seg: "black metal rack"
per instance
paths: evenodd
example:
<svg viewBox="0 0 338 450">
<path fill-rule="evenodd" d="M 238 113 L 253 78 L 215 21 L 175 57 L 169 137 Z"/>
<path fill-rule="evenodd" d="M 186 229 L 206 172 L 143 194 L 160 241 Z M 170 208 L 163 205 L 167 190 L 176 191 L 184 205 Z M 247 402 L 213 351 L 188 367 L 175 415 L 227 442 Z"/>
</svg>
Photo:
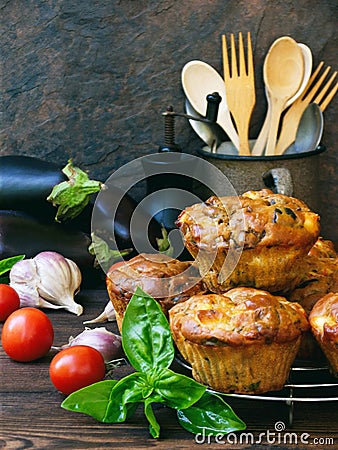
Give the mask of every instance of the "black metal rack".
<svg viewBox="0 0 338 450">
<path fill-rule="evenodd" d="M 338 379 L 331 375 L 327 366 L 316 366 L 309 363 L 303 363 L 301 364 L 296 364 L 291 368 L 288 380 L 281 391 L 270 392 L 259 395 L 251 394 L 224 393 L 209 389 L 208 390 L 215 393 L 229 397 L 233 397 L 241 399 L 284 402 L 288 407 L 288 413 L 289 425 L 292 426 L 294 417 L 294 406 L 296 402 L 338 402 Z M 176 355 L 176 359 L 178 363 L 190 371 L 191 367 L 180 355 Z"/>
</svg>

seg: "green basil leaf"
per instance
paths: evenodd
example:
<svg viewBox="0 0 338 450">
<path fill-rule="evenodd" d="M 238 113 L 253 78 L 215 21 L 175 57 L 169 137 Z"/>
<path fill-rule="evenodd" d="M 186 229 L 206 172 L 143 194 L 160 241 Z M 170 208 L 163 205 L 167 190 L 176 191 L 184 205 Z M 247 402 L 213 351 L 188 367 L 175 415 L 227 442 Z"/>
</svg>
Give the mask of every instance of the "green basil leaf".
<svg viewBox="0 0 338 450">
<path fill-rule="evenodd" d="M 83 388 L 72 393 L 62 402 L 61 407 L 68 410 L 85 413 L 104 423 L 111 398 L 110 397 L 112 389 L 117 383 L 117 380 L 105 380 Z"/>
<path fill-rule="evenodd" d="M 111 401 L 108 405 L 105 418 L 105 422 L 113 423 L 120 422 L 124 422 L 129 417 L 130 413 L 131 404 L 137 405 L 144 400 L 144 395 L 146 384 L 146 375 L 138 372 L 134 372 L 121 379 L 113 388 L 110 394 Z"/>
<path fill-rule="evenodd" d="M 233 431 L 239 430 L 243 430 L 246 428 L 246 424 L 236 415 L 232 409 L 220 396 L 206 392 L 205 392 L 201 399 L 192 406 L 186 409 L 177 410 L 177 415 L 181 426 L 190 432 L 195 434 L 203 432 L 207 435 L 216 435 L 221 433 L 226 434 Z"/>
<path fill-rule="evenodd" d="M 152 408 L 152 404 L 157 400 L 151 397 L 147 398 L 144 402 L 144 409 L 145 415 L 149 423 L 149 431 L 152 437 L 155 438 L 159 438 L 160 434 L 160 426 L 158 422 L 157 421 Z"/>
<path fill-rule="evenodd" d="M 138 287 L 128 304 L 124 316 L 122 324 L 122 343 L 125 353 L 133 367 L 137 370 L 146 373 L 153 369 L 157 369 L 168 368 L 172 362 L 174 357 L 174 349 L 173 342 L 168 322 L 158 302 Z"/>
<path fill-rule="evenodd" d="M 2 275 L 7 272 L 11 270 L 12 267 L 19 261 L 25 258 L 25 255 L 17 255 L 19 256 L 15 256 L 0 260 L 0 275 Z"/>
<path fill-rule="evenodd" d="M 104 423 L 110 423 L 123 422 L 135 412 L 139 402 L 143 400 L 143 383 L 140 382 L 139 378 L 146 378 L 141 374 L 134 373 L 118 381 L 116 380 L 105 380 L 81 389 L 71 394 L 62 402 L 61 407 L 68 410 L 85 413 Z"/>
<path fill-rule="evenodd" d="M 206 387 L 192 379 L 184 375 L 176 373 L 169 369 L 164 369 L 157 373 L 157 379 L 154 383 L 154 390 L 163 398 L 166 405 L 175 409 L 184 409 L 189 407 L 198 401 L 203 395 L 206 390 Z"/>
</svg>

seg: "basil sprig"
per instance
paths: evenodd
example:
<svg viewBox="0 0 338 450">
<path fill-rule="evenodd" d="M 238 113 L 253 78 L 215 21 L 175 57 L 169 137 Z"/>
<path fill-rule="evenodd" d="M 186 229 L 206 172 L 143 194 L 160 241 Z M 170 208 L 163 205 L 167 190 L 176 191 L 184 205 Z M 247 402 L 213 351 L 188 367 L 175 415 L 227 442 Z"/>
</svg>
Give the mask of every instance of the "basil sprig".
<svg viewBox="0 0 338 450">
<path fill-rule="evenodd" d="M 107 380 L 99 382 L 74 392 L 65 399 L 61 405 L 64 409 L 85 413 L 104 423 L 121 423 L 128 419 L 135 411 L 138 405 L 143 403 L 145 415 L 149 423 L 150 434 L 155 438 L 160 437 L 160 428 L 152 408 L 152 403 L 161 403 L 176 410 L 179 422 L 188 432 L 199 433 L 204 429 L 209 435 L 224 434 L 237 430 L 242 430 L 246 428 L 245 424 L 224 401 L 220 396 L 207 392 L 205 386 L 184 375 L 176 373 L 169 368 L 174 358 L 175 352 L 169 324 L 158 303 L 149 295 L 137 288 L 127 307 L 122 324 L 122 344 L 127 358 L 136 371 L 118 381 L 114 380 Z"/>
</svg>

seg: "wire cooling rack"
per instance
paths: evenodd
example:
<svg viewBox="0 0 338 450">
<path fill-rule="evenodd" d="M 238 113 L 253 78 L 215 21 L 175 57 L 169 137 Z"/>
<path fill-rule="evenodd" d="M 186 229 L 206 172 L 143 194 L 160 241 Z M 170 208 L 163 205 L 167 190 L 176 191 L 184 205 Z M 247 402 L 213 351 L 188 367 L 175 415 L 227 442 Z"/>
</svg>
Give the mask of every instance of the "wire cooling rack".
<svg viewBox="0 0 338 450">
<path fill-rule="evenodd" d="M 265 393 L 260 395 L 250 394 L 224 393 L 209 389 L 208 390 L 215 393 L 229 397 L 235 397 L 240 399 L 285 402 L 289 409 L 289 425 L 292 426 L 294 415 L 294 406 L 296 402 L 334 402 L 338 401 L 338 379 L 331 375 L 327 366 L 316 366 L 311 363 L 302 362 L 300 363 L 296 362 L 290 371 L 289 377 L 282 390 Z M 191 366 L 183 359 L 181 355 L 177 354 L 176 361 L 185 368 L 191 371 Z"/>
</svg>

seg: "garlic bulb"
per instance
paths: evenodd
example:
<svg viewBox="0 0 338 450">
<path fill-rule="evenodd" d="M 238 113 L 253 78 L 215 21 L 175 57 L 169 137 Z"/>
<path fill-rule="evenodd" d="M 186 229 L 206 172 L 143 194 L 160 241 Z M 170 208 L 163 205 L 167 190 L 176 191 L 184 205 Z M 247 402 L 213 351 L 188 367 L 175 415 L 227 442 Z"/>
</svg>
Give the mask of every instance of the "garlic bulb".
<svg viewBox="0 0 338 450">
<path fill-rule="evenodd" d="M 78 267 L 73 261 L 63 257 L 60 253 L 49 251 L 38 253 L 34 258 L 20 261 L 13 266 L 9 274 L 10 280 L 10 284 L 19 294 L 21 306 L 32 306 L 56 309 L 63 308 L 70 312 L 81 315 L 83 311 L 83 307 L 74 301 L 74 296 L 79 290 L 82 279 L 81 273 Z"/>
<path fill-rule="evenodd" d="M 55 349 L 61 350 L 72 346 L 79 345 L 86 345 L 94 348 L 100 352 L 104 358 L 105 362 L 108 362 L 119 358 L 123 355 L 122 344 L 122 340 L 120 336 L 109 331 L 104 327 L 91 329 L 86 327 L 85 330 L 75 337 L 69 337 L 69 343 Z"/>
<path fill-rule="evenodd" d="M 115 310 L 111 301 L 109 300 L 104 310 L 100 315 L 95 318 L 91 320 L 84 321 L 83 323 L 85 324 L 89 324 L 102 322 L 109 321 L 116 321 L 116 315 Z"/>
</svg>

